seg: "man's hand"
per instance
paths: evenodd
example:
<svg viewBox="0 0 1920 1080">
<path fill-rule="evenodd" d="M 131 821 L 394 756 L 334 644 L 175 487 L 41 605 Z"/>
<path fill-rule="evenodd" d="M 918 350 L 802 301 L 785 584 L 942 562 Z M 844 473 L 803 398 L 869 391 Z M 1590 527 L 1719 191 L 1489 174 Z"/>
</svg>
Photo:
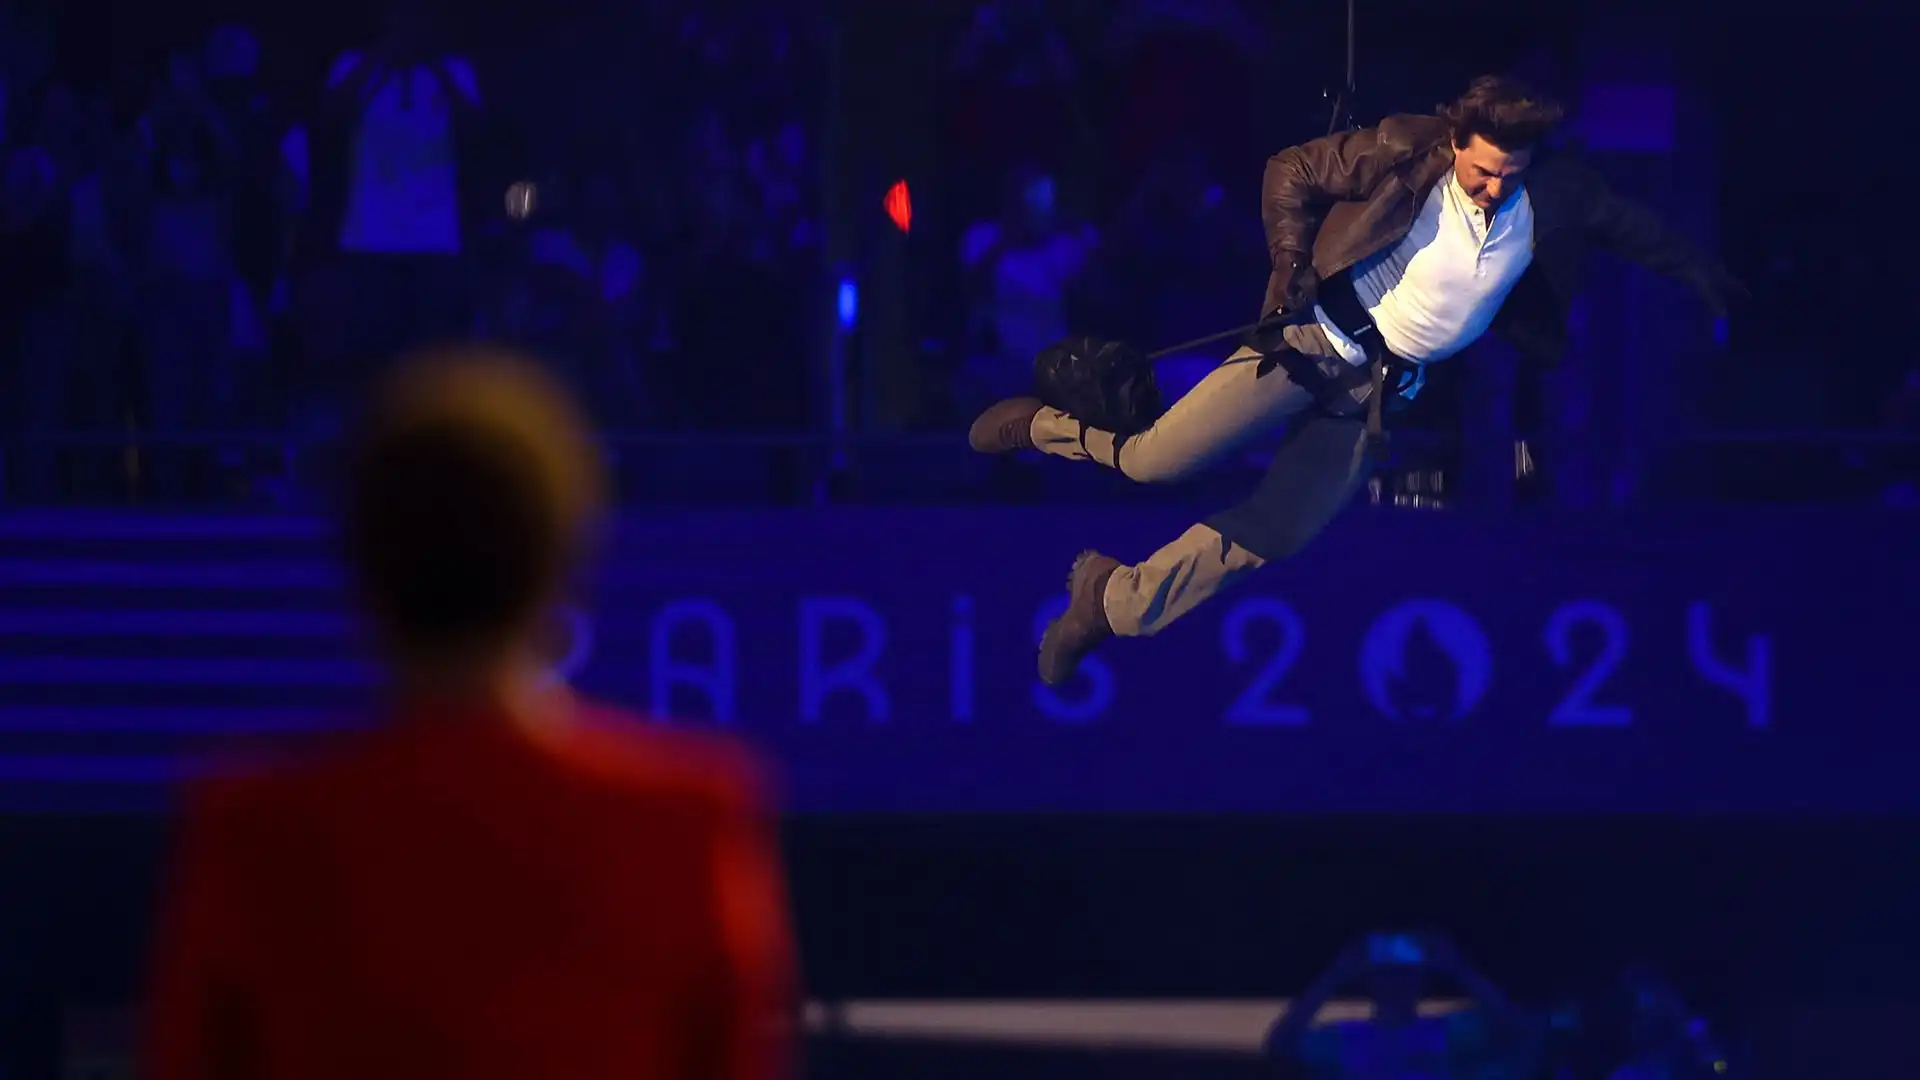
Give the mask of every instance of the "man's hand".
<svg viewBox="0 0 1920 1080">
<path fill-rule="evenodd" d="M 1319 280 L 1309 257 L 1298 252 L 1282 252 L 1280 260 L 1275 263 L 1274 272 L 1283 276 L 1284 284 L 1275 309 L 1267 313 L 1261 324 L 1248 335 L 1247 344 L 1258 352 L 1269 356 L 1288 347 L 1282 332 L 1287 326 L 1306 321 L 1314 306 Z M 1262 367 L 1262 375 L 1271 368 Z"/>
<path fill-rule="evenodd" d="M 1301 252 L 1282 252 L 1281 258 L 1275 262 L 1274 271 L 1283 275 L 1286 283 L 1280 301 L 1280 313 L 1287 315 L 1302 314 L 1312 309 L 1316 300 L 1319 281 L 1310 256 Z"/>
</svg>

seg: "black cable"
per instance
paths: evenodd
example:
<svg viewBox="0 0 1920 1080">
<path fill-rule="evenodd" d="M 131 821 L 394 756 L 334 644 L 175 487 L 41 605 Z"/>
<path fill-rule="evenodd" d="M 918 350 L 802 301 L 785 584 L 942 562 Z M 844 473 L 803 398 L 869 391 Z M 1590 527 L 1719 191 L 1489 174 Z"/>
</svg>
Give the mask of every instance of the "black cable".
<svg viewBox="0 0 1920 1080">
<path fill-rule="evenodd" d="M 1309 311 L 1298 313 L 1281 313 L 1256 322 L 1240 326 L 1169 346 L 1148 354 L 1147 359 L 1153 361 L 1169 358 L 1196 348 L 1232 338 L 1249 336 L 1258 331 L 1269 330 L 1296 323 L 1311 321 L 1313 315 Z"/>
<path fill-rule="evenodd" d="M 1342 130 L 1351 129 L 1354 125 L 1352 116 L 1355 93 L 1356 73 L 1356 0 L 1346 0 L 1345 68 L 1343 85 L 1340 91 L 1333 95 L 1333 104 L 1328 131 L 1330 135 Z"/>
</svg>

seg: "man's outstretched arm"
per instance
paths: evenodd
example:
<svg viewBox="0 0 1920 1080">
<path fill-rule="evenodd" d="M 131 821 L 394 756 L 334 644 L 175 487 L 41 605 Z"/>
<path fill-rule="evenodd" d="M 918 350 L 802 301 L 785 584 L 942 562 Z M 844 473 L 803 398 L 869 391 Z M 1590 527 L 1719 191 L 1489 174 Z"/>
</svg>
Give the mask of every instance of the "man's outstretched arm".
<svg viewBox="0 0 1920 1080">
<path fill-rule="evenodd" d="M 1744 288 L 1714 259 L 1668 228 L 1654 212 L 1636 201 L 1614 193 L 1598 174 L 1580 165 L 1580 183 L 1582 187 L 1583 224 L 1592 236 L 1615 253 L 1654 272 L 1681 280 L 1694 288 L 1716 315 L 1725 317 L 1729 304 L 1744 294 Z"/>
</svg>

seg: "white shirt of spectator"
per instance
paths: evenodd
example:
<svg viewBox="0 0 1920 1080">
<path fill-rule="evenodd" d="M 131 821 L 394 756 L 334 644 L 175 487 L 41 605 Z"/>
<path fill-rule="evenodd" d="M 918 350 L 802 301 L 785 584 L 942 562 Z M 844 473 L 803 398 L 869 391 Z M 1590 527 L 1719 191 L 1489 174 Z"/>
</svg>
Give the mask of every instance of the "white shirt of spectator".
<svg viewBox="0 0 1920 1080">
<path fill-rule="evenodd" d="M 1004 355 L 1029 359 L 1043 349 L 1069 336 L 1067 290 L 1098 243 L 1092 229 L 1057 232 L 1029 246 L 1002 249 L 993 270 L 991 319 Z M 964 266 L 972 268 L 999 244 L 1003 228 L 998 222 L 989 221 L 973 224 L 962 236 L 961 259 Z"/>
<path fill-rule="evenodd" d="M 1420 363 L 1441 361 L 1467 348 L 1487 330 L 1504 299 L 1528 267 L 1533 255 L 1533 210 L 1524 186 L 1491 217 L 1474 205 L 1450 171 L 1447 181 L 1436 185 L 1401 242 L 1359 264 L 1353 271 L 1355 291 L 1377 326 L 1384 345 L 1397 356 Z M 1333 324 L 1323 309 L 1316 306 L 1316 318 L 1341 356 L 1357 366 L 1366 362 L 1364 351 Z"/>
<path fill-rule="evenodd" d="M 456 102 L 450 99 L 441 77 L 429 67 L 417 66 L 378 74 L 354 135 L 347 207 L 339 239 L 341 251 L 372 254 L 458 254 L 461 248 L 454 118 Z M 444 62 L 453 87 L 472 104 L 479 101 L 478 77 L 468 62 L 452 57 Z M 348 52 L 335 61 L 327 81 L 334 88 L 348 79 L 361 59 L 358 53 Z"/>
</svg>

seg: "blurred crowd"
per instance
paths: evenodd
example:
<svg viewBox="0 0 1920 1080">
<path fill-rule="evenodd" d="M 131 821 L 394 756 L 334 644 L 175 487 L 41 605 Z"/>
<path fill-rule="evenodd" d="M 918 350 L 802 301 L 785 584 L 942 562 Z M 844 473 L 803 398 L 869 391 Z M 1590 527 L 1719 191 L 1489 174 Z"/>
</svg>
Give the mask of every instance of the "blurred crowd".
<svg viewBox="0 0 1920 1080">
<path fill-rule="evenodd" d="M 530 348 L 566 374 L 609 428 L 625 432 L 793 434 L 827 427 L 832 324 L 847 252 L 829 252 L 831 68 L 842 31 L 821 8 L 660 0 L 549 19 L 487 45 L 431 0 L 396 0 L 362 31 L 322 40 L 275 23 L 219 25 L 156 45 L 145 62 L 85 73 L 25 18 L 0 19 L 0 495 L 9 503 L 286 499 L 311 488 L 284 449 L 326 443 L 377 364 L 422 340 L 477 336 Z M 881 418 L 850 406 L 851 424 L 952 431 L 984 403 L 1026 389 L 1033 354 L 1073 330 L 1160 346 L 1244 321 L 1267 259 L 1252 210 L 1265 154 L 1325 129 L 1324 71 L 1262 62 L 1277 34 L 1334 35 L 1303 16 L 1257 23 L 1237 0 L 1128 0 L 1071 18 L 1074 4 L 973 0 L 942 7 L 936 49 L 933 191 L 914 190 L 934 211 L 914 223 L 929 311 L 898 341 L 850 344 L 855 383 L 887 364 L 913 367 L 911 401 Z M 1810 455 L 1799 445 L 1777 448 L 1698 449 L 1682 471 L 1727 498 L 1914 498 L 1912 447 L 1828 448 Z M 1376 99 L 1416 108 L 1458 73 L 1376 71 Z M 1910 440 L 1918 433 L 1912 377 L 1886 409 L 1882 434 Z M 1195 381 L 1220 354 L 1210 346 L 1163 367 L 1170 397 Z M 794 495 L 729 477 L 711 485 L 775 500 Z M 1795 394 L 1795 426 L 1821 427 Z"/>
<path fill-rule="evenodd" d="M 1117 19 L 1075 36 L 1036 5 L 985 0 L 949 48 L 942 94 L 943 145 L 957 219 L 957 324 L 943 327 L 953 338 L 951 391 L 954 419 L 997 397 L 1025 391 L 1036 352 L 1075 331 L 1162 345 L 1246 321 L 1266 260 L 1262 235 L 1251 213 L 1265 144 L 1276 130 L 1311 134 L 1296 122 L 1307 115 L 1253 110 L 1262 81 L 1251 50 L 1271 34 L 1230 0 L 1172 6 L 1143 0 L 1120 5 Z"/>
<path fill-rule="evenodd" d="M 116 497 L 129 483 L 155 500 L 228 496 L 259 477 L 259 456 L 216 432 L 329 432 L 382 361 L 419 342 L 478 336 L 529 347 L 560 369 L 612 427 L 787 430 L 805 424 L 805 356 L 738 354 L 731 365 L 768 388 L 742 406 L 713 367 L 674 363 L 675 357 L 728 355 L 744 295 L 768 318 L 799 320 L 819 278 L 816 158 L 821 47 L 816 27 L 787 9 L 737 9 L 722 17 L 695 4 L 658 3 L 608 19 L 587 18 L 495 57 L 462 49 L 452 20 L 405 2 L 387 7 L 384 24 L 344 51 L 265 35 L 238 24 L 221 25 L 158 56 L 148 79 L 116 71 L 110 80 L 74 77 L 27 25 L 0 27 L 0 370 L 5 429 L 14 447 L 6 478 L 14 500 Z"/>
<path fill-rule="evenodd" d="M 327 438 L 382 360 L 424 340 L 479 336 L 529 348 L 562 371 L 611 429 L 652 432 L 796 432 L 818 418 L 816 376 L 834 289 L 824 272 L 821 161 L 830 29 L 813 14 L 752 3 L 719 11 L 675 0 L 573 20 L 493 52 L 468 47 L 444 12 L 403 0 L 345 49 L 229 22 L 155 52 L 148 70 L 87 78 L 21 20 L 5 28 L 0 68 L 0 379 L 4 379 L 5 484 L 9 502 L 229 499 L 280 484 L 285 439 Z M 950 227 L 935 241 L 952 258 L 936 385 L 916 419 L 942 422 L 1024 382 L 1033 352 L 1079 324 L 1146 338 L 1241 315 L 1262 257 L 1258 233 L 1214 179 L 1218 160 L 1247 158 L 1246 101 L 1245 43 L 1254 37 L 1232 0 L 1177 7 L 1135 2 L 1096 34 L 1063 30 L 1042 6 L 985 0 L 943 42 L 938 135 Z M 743 343 L 740 314 L 750 306 L 757 324 L 779 328 L 778 347 Z"/>
</svg>

